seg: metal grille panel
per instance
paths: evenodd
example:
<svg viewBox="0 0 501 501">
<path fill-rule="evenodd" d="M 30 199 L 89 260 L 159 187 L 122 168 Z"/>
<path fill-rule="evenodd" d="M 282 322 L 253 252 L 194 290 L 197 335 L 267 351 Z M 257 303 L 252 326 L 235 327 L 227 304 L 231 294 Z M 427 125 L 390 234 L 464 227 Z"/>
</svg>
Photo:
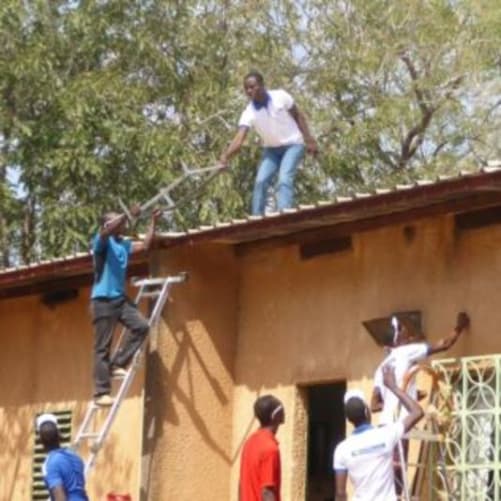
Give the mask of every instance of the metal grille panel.
<svg viewBox="0 0 501 501">
<path fill-rule="evenodd" d="M 445 436 L 445 451 L 447 479 L 453 500 L 501 501 L 501 418 L 500 401 L 501 355 L 478 356 L 434 361 L 432 366 L 441 374 L 442 380 L 435 403 L 442 417 L 442 430 Z M 443 481 L 436 473 L 430 476 L 432 499 L 440 500 L 444 498 Z"/>
<path fill-rule="evenodd" d="M 44 500 L 45 501 L 49 498 L 49 494 L 44 482 L 41 470 L 43 464 L 47 456 L 40 441 L 38 433 L 35 430 L 32 470 L 32 501 Z M 56 411 L 52 413 L 57 417 L 61 440 L 61 446 L 66 447 L 70 445 L 71 441 L 71 429 L 72 415 L 71 411 Z"/>
</svg>

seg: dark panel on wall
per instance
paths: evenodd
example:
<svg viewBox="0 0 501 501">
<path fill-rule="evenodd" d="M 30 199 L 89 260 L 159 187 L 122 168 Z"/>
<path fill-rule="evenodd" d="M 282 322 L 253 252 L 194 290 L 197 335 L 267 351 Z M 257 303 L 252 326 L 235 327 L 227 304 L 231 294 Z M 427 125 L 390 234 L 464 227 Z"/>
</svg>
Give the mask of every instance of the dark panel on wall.
<svg viewBox="0 0 501 501">
<path fill-rule="evenodd" d="M 300 251 L 301 259 L 310 259 L 321 255 L 342 252 L 352 249 L 352 240 L 351 236 L 347 236 L 332 239 L 300 244 Z"/>
<path fill-rule="evenodd" d="M 474 229 L 497 224 L 501 224 L 501 207 L 499 206 L 489 208 L 477 211 L 455 215 L 455 224 L 457 229 L 462 230 Z"/>
</svg>

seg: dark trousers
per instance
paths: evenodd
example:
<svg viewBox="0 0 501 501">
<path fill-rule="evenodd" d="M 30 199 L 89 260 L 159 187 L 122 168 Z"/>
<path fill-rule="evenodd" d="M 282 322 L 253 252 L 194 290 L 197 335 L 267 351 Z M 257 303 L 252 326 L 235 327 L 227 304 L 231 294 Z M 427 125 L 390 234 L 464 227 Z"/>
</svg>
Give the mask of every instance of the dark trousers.
<svg viewBox="0 0 501 501">
<path fill-rule="evenodd" d="M 95 396 L 109 393 L 111 389 L 110 373 L 112 366 L 123 367 L 127 365 L 143 342 L 149 330 L 148 322 L 139 311 L 134 303 L 128 298 L 124 296 L 114 299 L 93 299 L 91 305 L 95 333 L 94 358 Z M 112 359 L 110 359 L 110 350 L 113 337 L 113 333 L 118 322 L 127 328 L 126 332 L 120 346 Z"/>
</svg>

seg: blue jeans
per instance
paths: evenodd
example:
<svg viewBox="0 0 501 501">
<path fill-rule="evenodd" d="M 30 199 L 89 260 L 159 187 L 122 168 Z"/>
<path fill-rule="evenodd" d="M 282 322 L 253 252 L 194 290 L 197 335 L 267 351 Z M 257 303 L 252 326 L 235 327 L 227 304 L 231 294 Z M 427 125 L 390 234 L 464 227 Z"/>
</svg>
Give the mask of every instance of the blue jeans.
<svg viewBox="0 0 501 501">
<path fill-rule="evenodd" d="M 292 207 L 294 196 L 294 180 L 297 169 L 304 156 L 304 144 L 293 144 L 291 145 L 276 147 L 265 147 L 257 174 L 255 182 L 252 200 L 252 215 L 259 215 L 264 214 L 267 191 L 278 171 L 278 182 L 277 209 L 280 210 Z"/>
</svg>

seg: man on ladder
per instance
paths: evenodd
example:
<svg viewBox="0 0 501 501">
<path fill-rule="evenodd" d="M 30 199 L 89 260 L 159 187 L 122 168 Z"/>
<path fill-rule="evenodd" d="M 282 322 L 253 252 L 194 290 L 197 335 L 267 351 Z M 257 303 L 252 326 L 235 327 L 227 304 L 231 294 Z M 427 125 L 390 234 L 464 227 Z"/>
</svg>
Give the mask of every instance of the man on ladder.
<svg viewBox="0 0 501 501">
<path fill-rule="evenodd" d="M 397 384 L 401 389 L 406 373 L 415 365 L 429 356 L 449 350 L 457 341 L 461 335 L 469 328 L 470 322 L 469 316 L 464 311 L 457 314 L 456 324 L 451 334 L 435 343 L 421 342 L 415 340 L 420 337 L 412 323 L 407 317 L 392 316 L 393 338 L 389 353 L 377 368 L 374 377 L 374 386 L 371 401 L 371 412 L 380 412 L 379 425 L 387 425 L 393 423 L 397 416 L 401 418 L 406 416 L 406 408 L 402 409 L 400 416 L 398 410 L 400 405 L 397 397 L 384 384 L 382 375 L 384 366 L 394 367 Z M 400 447 L 395 450 L 395 474 L 397 495 L 401 495 L 405 482 L 405 466 L 408 454 L 408 440 L 403 440 Z M 412 399 L 418 400 L 426 395 L 417 390 L 416 384 L 413 380 L 406 391 Z"/>
<path fill-rule="evenodd" d="M 95 403 L 101 406 L 109 406 L 113 404 L 113 399 L 110 395 L 111 385 L 111 376 L 125 376 L 125 369 L 142 343 L 149 330 L 148 322 L 139 311 L 136 305 L 126 296 L 125 285 L 129 257 L 132 253 L 150 250 L 154 237 L 157 219 L 161 216 L 161 211 L 155 210 L 152 214 L 149 228 L 143 242 L 133 242 L 123 238 L 127 220 L 126 215 L 111 212 L 104 215 L 99 232 L 95 235 L 92 244 L 94 267 L 94 282 L 91 295 L 91 308 L 95 333 L 94 357 Z M 110 351 L 114 330 L 118 321 L 129 330 L 113 358 L 110 361 Z M 132 207 L 131 212 L 136 218 L 141 210 L 137 207 Z"/>
<path fill-rule="evenodd" d="M 449 350 L 457 341 L 461 335 L 469 328 L 470 322 L 469 316 L 464 311 L 457 314 L 456 324 L 451 334 L 435 343 L 421 342 L 415 340 L 419 337 L 410 321 L 404 317 L 392 316 L 392 326 L 394 330 L 392 342 L 389 353 L 377 368 L 374 377 L 374 387 L 371 399 L 371 411 L 376 412 L 381 411 L 379 424 L 386 425 L 394 421 L 399 402 L 395 395 L 386 389 L 382 378 L 382 370 L 384 366 L 389 365 L 394 366 L 397 383 L 401 388 L 406 373 L 412 366 L 430 356 Z M 416 388 L 413 384 L 409 390 L 409 394 L 414 399 L 418 399 L 418 393 Z"/>
</svg>

